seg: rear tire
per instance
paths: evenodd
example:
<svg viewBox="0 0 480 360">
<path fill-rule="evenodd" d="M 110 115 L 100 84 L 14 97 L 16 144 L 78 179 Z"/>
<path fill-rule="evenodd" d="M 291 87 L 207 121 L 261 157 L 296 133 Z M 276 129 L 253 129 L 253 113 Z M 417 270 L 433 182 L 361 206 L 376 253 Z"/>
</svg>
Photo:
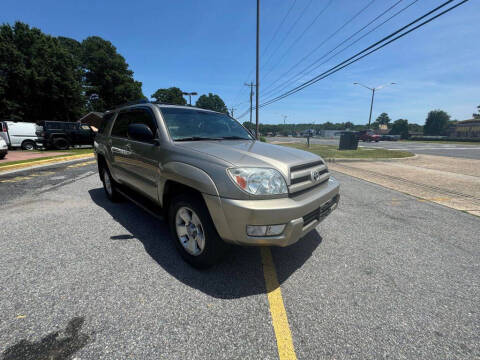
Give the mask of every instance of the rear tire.
<svg viewBox="0 0 480 360">
<path fill-rule="evenodd" d="M 59 138 L 55 138 L 53 141 L 53 147 L 58 150 L 68 150 L 70 146 L 70 145 L 67 139 L 65 138 L 61 138 L 61 137 Z"/>
<path fill-rule="evenodd" d="M 36 145 L 34 141 L 30 140 L 26 140 L 22 142 L 21 146 L 22 150 L 32 151 L 36 149 Z"/>
<path fill-rule="evenodd" d="M 177 249 L 181 255 L 188 263 L 197 268 L 207 268 L 219 262 L 222 257 L 228 248 L 228 245 L 221 239 L 216 230 L 207 208 L 200 195 L 192 194 L 183 194 L 174 198 L 171 203 L 168 213 L 168 220 L 173 240 Z M 182 228 L 188 229 L 188 233 L 182 230 Z M 181 212 L 185 213 L 185 209 L 188 214 L 182 215 Z M 179 230 L 184 234 L 178 234 Z M 190 245 L 194 242 L 193 246 Z"/>
<path fill-rule="evenodd" d="M 114 179 L 112 178 L 110 172 L 106 166 L 105 166 L 101 168 L 102 173 L 103 171 L 102 178 L 103 186 L 108 199 L 113 202 L 119 202 L 121 199 L 121 195 L 117 190 L 117 186 L 118 186 Z"/>
<path fill-rule="evenodd" d="M 4 159 L 6 155 L 6 153 L 4 154 L 0 154 L 0 160 Z"/>
</svg>

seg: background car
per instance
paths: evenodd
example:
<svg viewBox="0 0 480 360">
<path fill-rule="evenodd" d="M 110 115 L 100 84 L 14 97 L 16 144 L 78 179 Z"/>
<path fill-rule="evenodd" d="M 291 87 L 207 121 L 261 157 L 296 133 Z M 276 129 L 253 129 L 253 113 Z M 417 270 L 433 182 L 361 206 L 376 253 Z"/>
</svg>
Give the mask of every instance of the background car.
<svg viewBox="0 0 480 360">
<path fill-rule="evenodd" d="M 12 148 L 20 148 L 24 150 L 36 150 L 36 142 L 39 140 L 36 134 L 36 124 L 31 122 L 27 122 L 5 121 L 9 141 L 8 145 Z"/>
<path fill-rule="evenodd" d="M 45 148 L 53 148 L 61 150 L 65 150 L 74 145 L 93 145 L 95 134 L 95 132 L 87 125 L 76 122 L 44 121 L 37 123 L 36 133 L 39 138 L 38 142 Z"/>
<path fill-rule="evenodd" d="M 10 141 L 8 135 L 8 127 L 5 121 L 0 121 L 0 139 L 3 139 L 6 143 L 8 147 L 10 145 Z"/>
<path fill-rule="evenodd" d="M 381 140 L 381 136 L 377 134 L 376 134 L 371 130 L 361 130 L 363 131 L 359 131 L 357 134 L 358 139 L 364 142 L 373 142 L 371 141 L 377 142 Z"/>
<path fill-rule="evenodd" d="M 8 152 L 8 146 L 4 139 L 0 137 L 0 159 L 4 159 Z"/>
</svg>

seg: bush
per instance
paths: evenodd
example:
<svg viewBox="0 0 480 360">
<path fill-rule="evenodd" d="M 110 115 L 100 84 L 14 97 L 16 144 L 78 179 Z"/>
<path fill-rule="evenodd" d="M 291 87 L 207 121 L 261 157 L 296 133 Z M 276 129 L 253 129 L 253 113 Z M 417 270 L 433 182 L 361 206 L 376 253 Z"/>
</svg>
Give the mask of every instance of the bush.
<svg viewBox="0 0 480 360">
<path fill-rule="evenodd" d="M 262 136 L 260 138 L 261 143 L 262 142 L 266 142 L 266 138 Z"/>
</svg>

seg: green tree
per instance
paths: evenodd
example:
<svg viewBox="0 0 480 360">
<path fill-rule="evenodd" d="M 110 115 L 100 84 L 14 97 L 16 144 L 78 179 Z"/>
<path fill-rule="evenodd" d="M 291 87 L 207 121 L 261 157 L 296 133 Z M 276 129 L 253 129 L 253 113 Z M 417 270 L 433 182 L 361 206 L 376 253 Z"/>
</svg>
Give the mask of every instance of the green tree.
<svg viewBox="0 0 480 360">
<path fill-rule="evenodd" d="M 373 124 L 374 127 L 378 129 L 379 125 L 387 125 L 387 128 L 391 120 L 386 112 L 382 112 L 377 118 Z"/>
<path fill-rule="evenodd" d="M 97 95 L 98 99 L 93 102 L 92 106 L 95 111 L 105 111 L 123 103 L 144 98 L 141 87 L 142 83 L 134 80 L 133 73 L 130 69 L 123 56 L 118 53 L 112 43 L 97 36 L 92 36 L 82 41 L 82 61 L 85 72 L 85 81 L 84 85 L 87 98 L 91 98 L 91 95 Z"/>
<path fill-rule="evenodd" d="M 61 120 L 77 120 L 83 110 L 84 99 L 82 93 L 82 74 L 79 63 L 63 45 L 61 40 L 42 33 L 39 29 L 30 27 L 24 23 L 16 22 L 13 26 L 6 24 L 0 25 L 0 118 L 33 121 L 42 119 Z"/>
<path fill-rule="evenodd" d="M 409 134 L 414 133 L 423 133 L 423 126 L 418 124 L 413 123 L 409 123 L 408 126 Z"/>
<path fill-rule="evenodd" d="M 435 136 L 444 135 L 448 126 L 448 123 L 450 119 L 450 115 L 448 115 L 445 111 L 439 110 L 433 110 L 428 113 L 424 127 L 424 135 L 428 135 Z"/>
<path fill-rule="evenodd" d="M 477 106 L 477 111 L 478 111 L 477 113 L 473 113 L 473 118 L 476 119 L 480 119 L 480 105 Z"/>
<path fill-rule="evenodd" d="M 397 119 L 399 120 L 395 120 L 393 124 L 391 129 L 390 134 L 395 135 L 401 135 L 402 140 L 403 139 L 407 139 L 409 135 L 409 133 L 408 120 L 404 119 Z"/>
<path fill-rule="evenodd" d="M 344 123 L 344 129 L 353 129 L 354 125 L 352 122 L 347 121 L 347 122 Z"/>
<path fill-rule="evenodd" d="M 223 113 L 228 113 L 228 110 L 224 102 L 219 96 L 215 94 L 209 93 L 207 97 L 207 95 L 201 95 L 196 102 L 196 107 L 207 109 Z"/>
<path fill-rule="evenodd" d="M 186 105 L 187 102 L 183 96 L 183 92 L 177 87 L 171 87 L 167 89 L 158 89 L 155 93 L 151 95 L 151 97 L 156 99 L 156 101 L 163 103 L 179 105 Z"/>
</svg>

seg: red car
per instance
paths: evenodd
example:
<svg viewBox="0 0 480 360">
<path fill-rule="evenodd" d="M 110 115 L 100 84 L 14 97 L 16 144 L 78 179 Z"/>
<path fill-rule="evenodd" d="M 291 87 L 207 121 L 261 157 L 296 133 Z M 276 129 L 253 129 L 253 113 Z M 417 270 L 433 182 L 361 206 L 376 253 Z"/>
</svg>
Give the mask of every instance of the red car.
<svg viewBox="0 0 480 360">
<path fill-rule="evenodd" d="M 376 134 L 371 130 L 361 130 L 363 131 L 359 131 L 357 134 L 358 139 L 364 142 L 370 142 L 374 141 L 375 142 L 379 142 L 381 138 L 381 136 L 377 134 Z"/>
</svg>

